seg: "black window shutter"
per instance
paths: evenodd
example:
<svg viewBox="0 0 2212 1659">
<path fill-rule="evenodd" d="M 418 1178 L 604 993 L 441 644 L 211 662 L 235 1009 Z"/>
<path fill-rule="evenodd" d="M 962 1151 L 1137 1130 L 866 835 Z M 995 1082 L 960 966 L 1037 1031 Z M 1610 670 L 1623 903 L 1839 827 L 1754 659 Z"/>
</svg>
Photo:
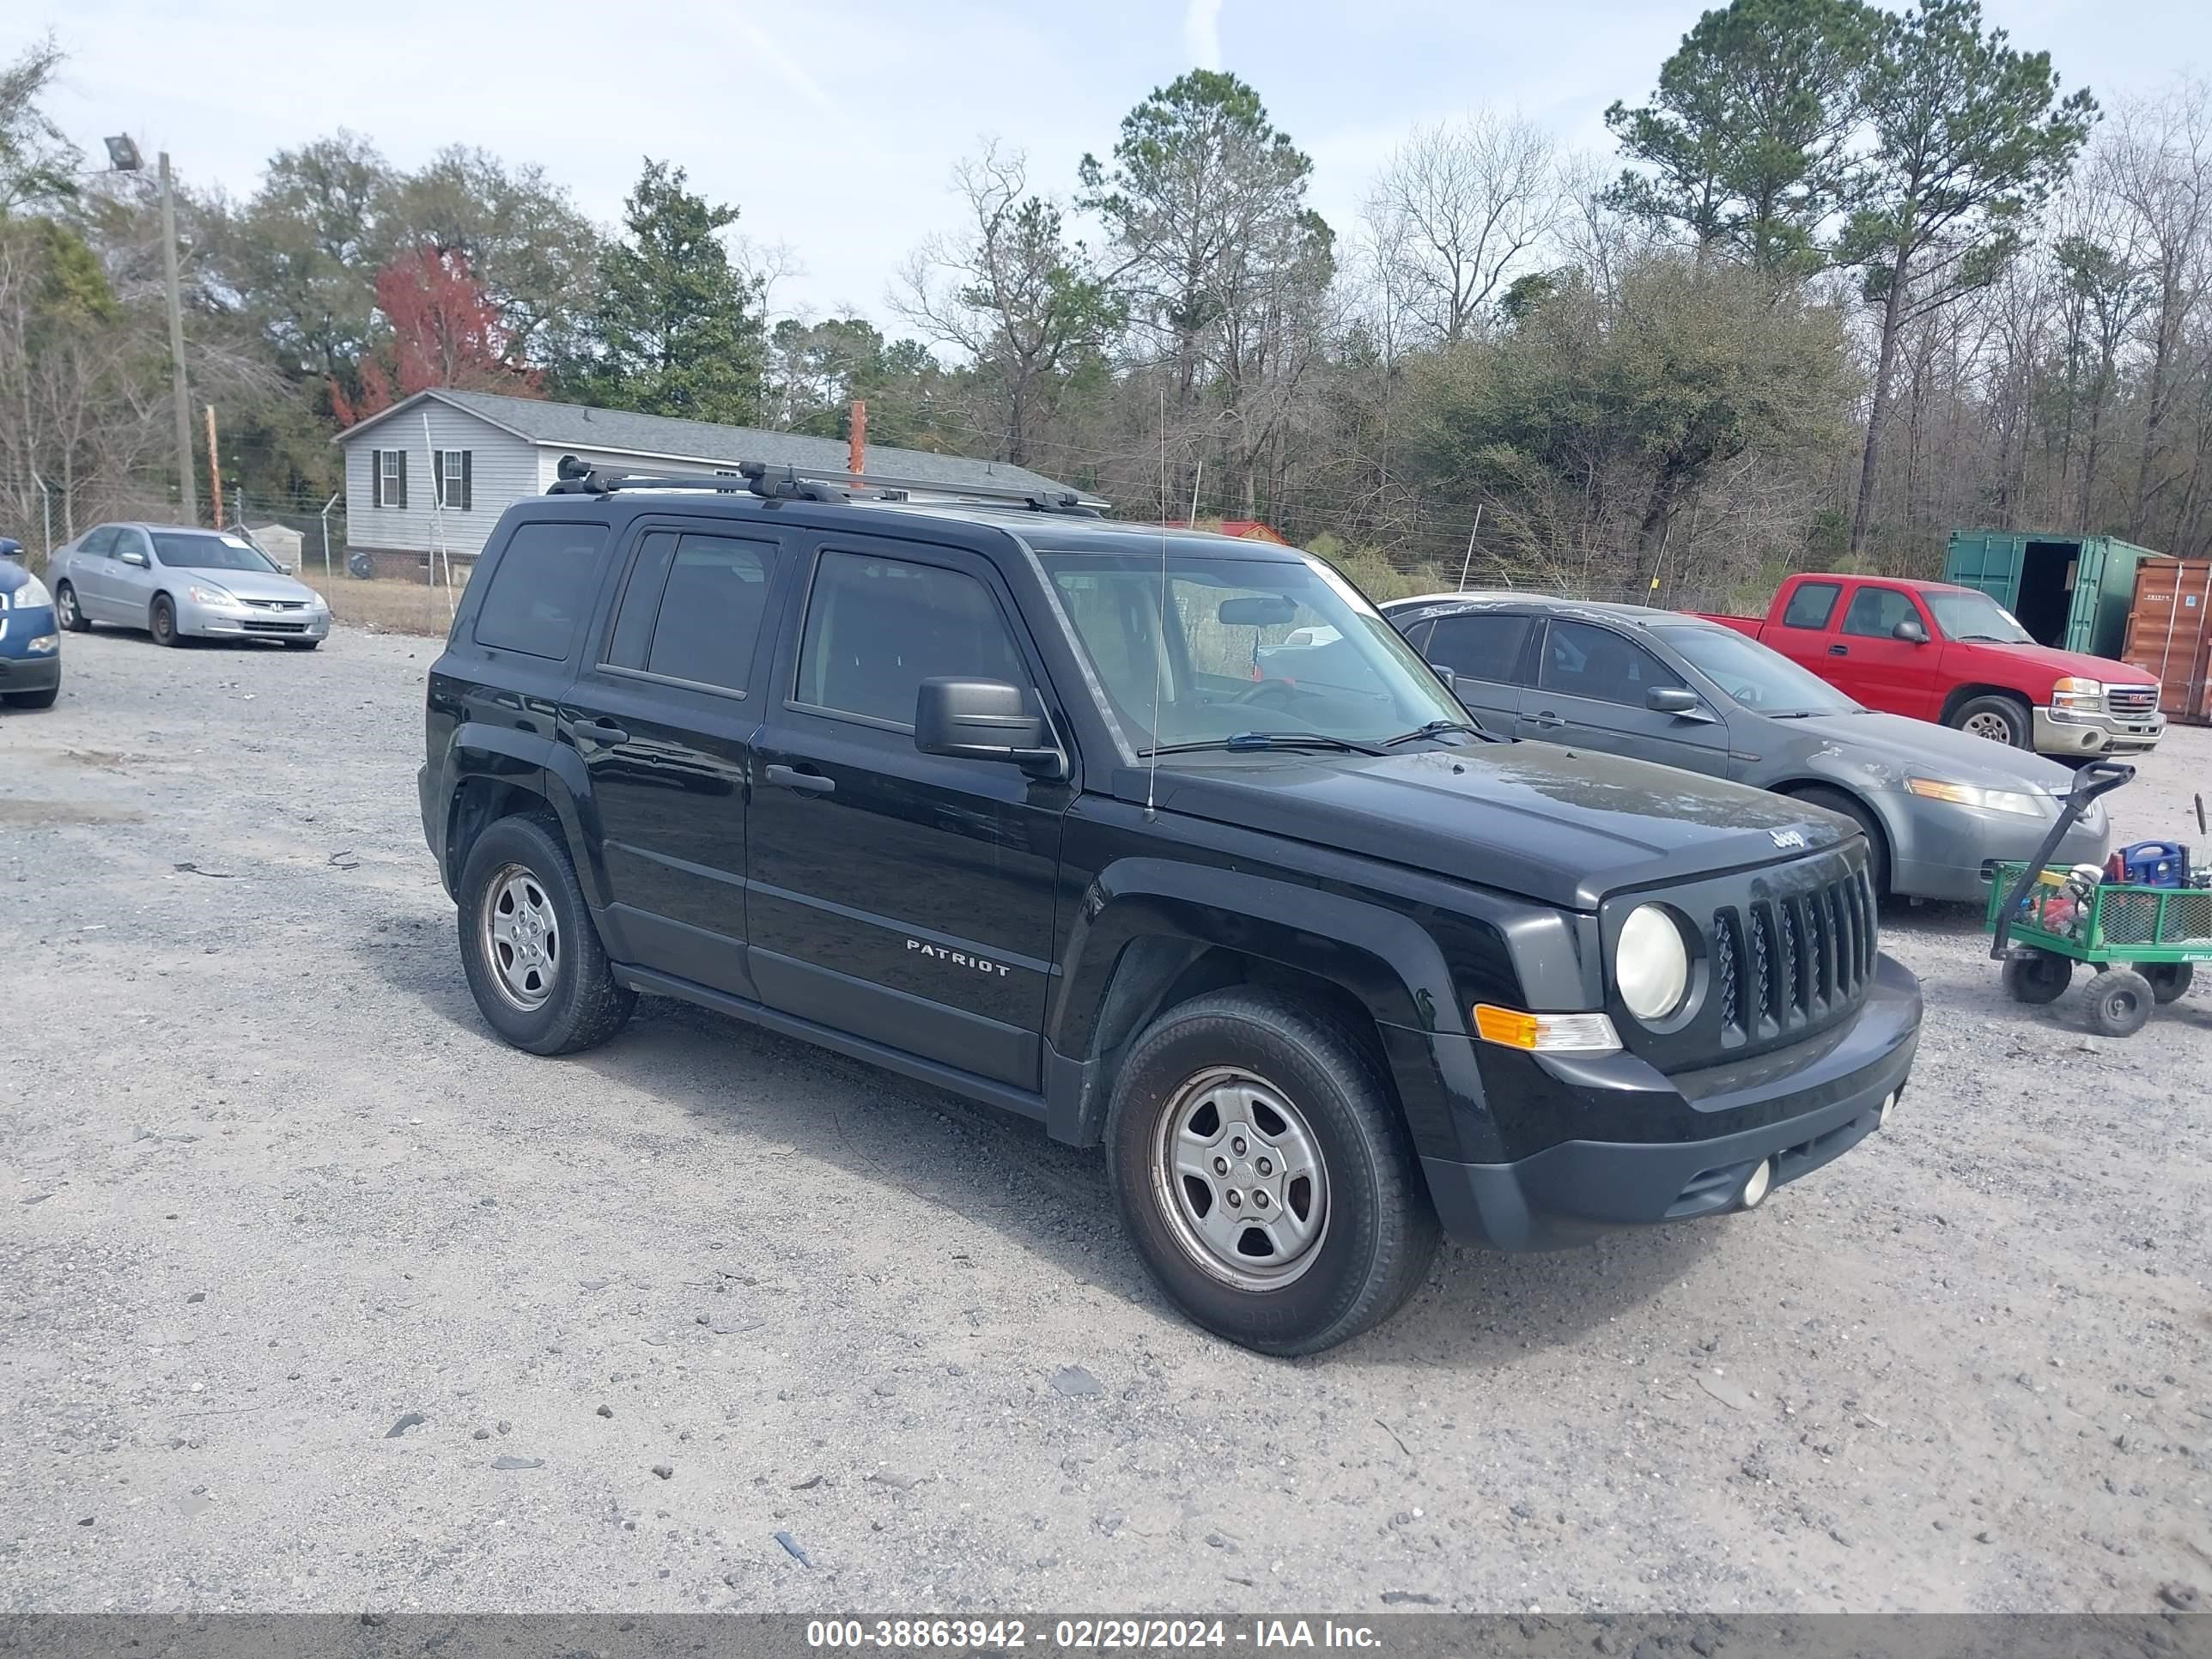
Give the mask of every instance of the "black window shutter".
<svg viewBox="0 0 2212 1659">
<path fill-rule="evenodd" d="M 398 465 L 397 471 L 397 499 L 394 505 L 401 508 L 407 507 L 407 455 L 405 450 L 393 452 Z"/>
<path fill-rule="evenodd" d="M 448 503 L 445 485 L 444 452 L 434 449 L 430 455 L 433 465 L 433 505 L 442 507 Z"/>
<path fill-rule="evenodd" d="M 373 447 L 370 453 L 372 486 L 372 505 L 380 507 L 386 504 L 383 476 L 383 451 Z"/>
<path fill-rule="evenodd" d="M 472 451 L 462 451 L 461 455 L 461 476 L 460 506 L 463 510 L 470 510 L 472 507 Z"/>
</svg>

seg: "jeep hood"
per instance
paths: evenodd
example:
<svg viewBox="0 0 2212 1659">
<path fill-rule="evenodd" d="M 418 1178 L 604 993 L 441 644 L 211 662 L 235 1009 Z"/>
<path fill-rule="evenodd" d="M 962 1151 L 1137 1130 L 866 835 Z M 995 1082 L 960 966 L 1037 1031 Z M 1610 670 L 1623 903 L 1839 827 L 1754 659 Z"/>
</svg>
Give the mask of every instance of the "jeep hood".
<svg viewBox="0 0 2212 1659">
<path fill-rule="evenodd" d="M 1243 827 L 1445 876 L 1566 908 L 1593 911 L 1606 895 L 1793 860 L 1856 836 L 1856 827 L 1817 806 L 1657 764 L 1526 741 L 1369 757 L 1340 753 L 1204 753 L 1166 757 L 1158 771 L 1156 800 L 1160 810 Z M 1116 779 L 1116 793 L 1143 800 L 1146 777 L 1142 769 L 1127 769 Z"/>
</svg>

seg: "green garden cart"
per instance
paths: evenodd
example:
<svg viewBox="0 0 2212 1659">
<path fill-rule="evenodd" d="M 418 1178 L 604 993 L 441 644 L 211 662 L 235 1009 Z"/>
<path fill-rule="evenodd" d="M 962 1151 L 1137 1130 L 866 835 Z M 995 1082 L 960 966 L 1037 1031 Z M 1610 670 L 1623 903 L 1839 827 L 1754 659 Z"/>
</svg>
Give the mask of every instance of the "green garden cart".
<svg viewBox="0 0 2212 1659">
<path fill-rule="evenodd" d="M 2090 1024 L 2103 1036 L 2126 1036 L 2142 1028 L 2155 1005 L 2173 1001 L 2188 991 L 2197 961 L 2212 962 L 2212 890 L 2193 886 L 2156 886 L 2106 880 L 2087 884 L 2067 866 L 2048 865 L 2049 857 L 2092 800 L 2133 779 L 2135 768 L 2103 760 L 2082 768 L 2054 826 L 2032 860 L 1994 862 L 1989 868 L 1990 895 L 1985 924 L 1993 934 L 1991 957 L 2002 963 L 2005 990 L 2017 1002 L 2050 1004 L 2068 990 L 2075 963 L 2087 963 L 2097 971 L 2088 1009 Z"/>
</svg>

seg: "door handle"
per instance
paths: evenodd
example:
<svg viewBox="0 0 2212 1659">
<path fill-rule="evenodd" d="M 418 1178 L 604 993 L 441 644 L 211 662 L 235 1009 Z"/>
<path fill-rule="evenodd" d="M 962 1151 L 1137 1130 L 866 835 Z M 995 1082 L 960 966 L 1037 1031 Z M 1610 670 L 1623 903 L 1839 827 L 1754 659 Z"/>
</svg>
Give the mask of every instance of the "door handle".
<svg viewBox="0 0 2212 1659">
<path fill-rule="evenodd" d="M 800 771 L 787 764 L 773 763 L 766 767 L 764 775 L 767 783 L 811 794 L 825 794 L 834 792 L 836 786 L 834 779 L 815 773 Z"/>
<path fill-rule="evenodd" d="M 1565 723 L 1565 718 L 1553 711 L 1543 710 L 1529 717 L 1531 725 L 1546 727 L 1563 726 Z"/>
<path fill-rule="evenodd" d="M 572 735 L 586 737 L 596 742 L 609 745 L 617 745 L 629 742 L 629 735 L 627 730 L 612 720 L 596 717 L 589 719 L 568 720 L 565 723 Z"/>
<path fill-rule="evenodd" d="M 1848 656 L 1848 647 L 1841 643 L 1835 643 L 1827 647 L 1827 654 L 1833 656 Z"/>
</svg>

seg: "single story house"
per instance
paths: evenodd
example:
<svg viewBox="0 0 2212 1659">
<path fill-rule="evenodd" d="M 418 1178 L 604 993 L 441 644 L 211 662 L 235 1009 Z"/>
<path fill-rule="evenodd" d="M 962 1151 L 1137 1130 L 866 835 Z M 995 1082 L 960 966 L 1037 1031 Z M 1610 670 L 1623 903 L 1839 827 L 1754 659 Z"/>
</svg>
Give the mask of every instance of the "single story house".
<svg viewBox="0 0 2212 1659">
<path fill-rule="evenodd" d="M 503 509 L 517 500 L 543 493 L 556 480 L 558 463 L 568 455 L 615 471 L 734 474 L 741 461 L 842 473 L 849 459 L 846 441 L 471 391 L 432 388 L 402 401 L 337 434 L 345 465 L 349 563 L 366 555 L 375 575 L 432 581 L 433 551 L 442 547 L 460 580 L 481 550 Z M 866 455 L 866 472 L 917 484 L 1060 492 L 1070 487 L 1009 464 L 870 445 Z"/>
</svg>

